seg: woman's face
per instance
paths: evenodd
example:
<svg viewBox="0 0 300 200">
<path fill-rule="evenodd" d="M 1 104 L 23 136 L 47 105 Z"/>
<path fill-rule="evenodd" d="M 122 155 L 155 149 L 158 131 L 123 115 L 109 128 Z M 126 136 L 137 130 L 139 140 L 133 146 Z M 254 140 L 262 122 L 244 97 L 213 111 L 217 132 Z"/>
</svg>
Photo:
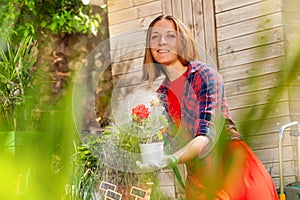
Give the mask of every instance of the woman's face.
<svg viewBox="0 0 300 200">
<path fill-rule="evenodd" d="M 166 66 L 171 65 L 179 61 L 178 58 L 178 39 L 176 30 L 173 21 L 169 20 L 162 19 L 154 23 L 154 24 L 150 31 L 150 50 L 153 57 L 157 62 Z"/>
</svg>

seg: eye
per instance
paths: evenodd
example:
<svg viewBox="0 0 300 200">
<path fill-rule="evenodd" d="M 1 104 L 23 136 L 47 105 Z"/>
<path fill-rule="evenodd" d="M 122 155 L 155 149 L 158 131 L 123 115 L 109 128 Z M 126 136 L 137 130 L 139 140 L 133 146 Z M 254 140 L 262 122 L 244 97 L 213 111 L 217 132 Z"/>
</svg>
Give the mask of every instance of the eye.
<svg viewBox="0 0 300 200">
<path fill-rule="evenodd" d="M 176 34 L 168 34 L 167 37 L 170 38 L 176 38 Z"/>
<path fill-rule="evenodd" d="M 158 38 L 158 35 L 151 35 L 150 39 L 152 40 Z"/>
</svg>

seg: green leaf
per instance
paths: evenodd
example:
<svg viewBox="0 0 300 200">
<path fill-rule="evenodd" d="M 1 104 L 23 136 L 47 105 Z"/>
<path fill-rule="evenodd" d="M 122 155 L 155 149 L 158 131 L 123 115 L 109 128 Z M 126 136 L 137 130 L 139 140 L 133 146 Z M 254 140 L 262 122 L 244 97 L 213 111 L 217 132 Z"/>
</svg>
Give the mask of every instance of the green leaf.
<svg viewBox="0 0 300 200">
<path fill-rule="evenodd" d="M 40 25 L 41 25 L 42 28 L 45 28 L 47 26 L 47 22 L 46 21 L 42 21 Z"/>
</svg>

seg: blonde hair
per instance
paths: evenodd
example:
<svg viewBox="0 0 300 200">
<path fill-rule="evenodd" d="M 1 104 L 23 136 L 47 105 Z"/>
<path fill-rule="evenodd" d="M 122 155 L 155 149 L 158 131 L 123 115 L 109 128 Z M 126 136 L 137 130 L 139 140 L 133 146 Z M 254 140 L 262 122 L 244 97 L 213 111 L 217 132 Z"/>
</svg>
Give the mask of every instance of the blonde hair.
<svg viewBox="0 0 300 200">
<path fill-rule="evenodd" d="M 146 38 L 145 57 L 144 55 L 143 72 L 142 79 L 146 81 L 148 80 L 152 82 L 156 80 L 162 73 L 165 74 L 164 68 L 153 58 L 150 47 L 150 43 L 151 29 L 157 21 L 165 19 L 165 20 L 169 20 L 174 23 L 178 38 L 179 43 L 178 48 L 178 58 L 185 67 L 191 60 L 200 59 L 197 50 L 194 38 L 186 26 L 180 21 L 174 17 L 170 15 L 160 15 L 151 22 L 148 28 Z"/>
</svg>

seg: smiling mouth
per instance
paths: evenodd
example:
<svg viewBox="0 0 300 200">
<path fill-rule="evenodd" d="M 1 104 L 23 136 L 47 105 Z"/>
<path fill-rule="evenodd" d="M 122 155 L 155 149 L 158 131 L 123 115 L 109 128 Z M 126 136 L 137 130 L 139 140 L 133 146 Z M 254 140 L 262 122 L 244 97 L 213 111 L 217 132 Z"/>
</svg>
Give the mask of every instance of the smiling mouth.
<svg viewBox="0 0 300 200">
<path fill-rule="evenodd" d="M 160 49 L 156 52 L 163 53 L 168 53 L 170 51 L 166 49 Z"/>
</svg>

